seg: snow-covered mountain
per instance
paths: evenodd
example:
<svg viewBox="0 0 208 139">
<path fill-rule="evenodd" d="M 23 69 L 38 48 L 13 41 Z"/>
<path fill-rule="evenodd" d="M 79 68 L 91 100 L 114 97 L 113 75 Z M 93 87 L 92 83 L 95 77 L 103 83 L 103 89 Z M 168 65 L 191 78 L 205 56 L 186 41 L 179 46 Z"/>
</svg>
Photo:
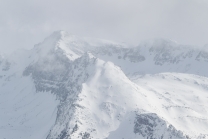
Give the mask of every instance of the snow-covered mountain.
<svg viewBox="0 0 208 139">
<path fill-rule="evenodd" d="M 10 56 L 0 56 L 0 138 L 5 139 L 111 139 L 208 139 L 208 46 L 201 48 L 181 45 L 169 40 L 158 39 L 144 42 L 136 47 L 130 47 L 126 45 L 104 40 L 87 38 L 82 38 L 71 35 L 63 31 L 54 32 L 54 33 L 42 42 L 36 45 L 30 50 L 18 50 Z"/>
</svg>

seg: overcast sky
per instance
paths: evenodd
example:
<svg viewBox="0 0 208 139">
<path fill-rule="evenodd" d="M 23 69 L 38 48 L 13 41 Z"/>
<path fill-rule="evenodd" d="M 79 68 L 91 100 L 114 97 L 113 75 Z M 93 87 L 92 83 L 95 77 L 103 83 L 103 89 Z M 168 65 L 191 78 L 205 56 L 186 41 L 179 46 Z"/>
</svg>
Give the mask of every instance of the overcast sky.
<svg viewBox="0 0 208 139">
<path fill-rule="evenodd" d="M 53 32 L 59 30 L 65 30 L 72 34 L 80 36 L 102 38 L 120 42 L 124 42 L 135 45 L 143 40 L 155 38 L 166 38 L 174 40 L 182 44 L 189 44 L 202 46 L 208 42 L 208 0 L 0 0 L 0 52 L 9 52 L 19 48 L 25 48 L 29 49 L 33 47 L 33 45 L 42 41 L 42 40 Z"/>
</svg>

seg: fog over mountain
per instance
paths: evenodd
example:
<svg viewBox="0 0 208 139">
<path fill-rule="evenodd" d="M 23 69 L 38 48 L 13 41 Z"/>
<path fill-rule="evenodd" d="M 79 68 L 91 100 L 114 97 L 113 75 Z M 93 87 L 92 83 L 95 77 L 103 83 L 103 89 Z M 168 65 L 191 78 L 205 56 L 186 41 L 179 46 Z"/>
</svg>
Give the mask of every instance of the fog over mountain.
<svg viewBox="0 0 208 139">
<path fill-rule="evenodd" d="M 18 50 L 10 55 L 0 55 L 0 138 L 5 139 L 116 139 L 208 139 L 208 46 L 198 47 L 186 45 L 182 45 L 176 42 L 166 39 L 155 39 L 148 41 L 144 41 L 137 46 L 131 47 L 127 44 L 111 41 L 99 39 L 81 37 L 67 33 L 66 31 L 56 31 L 40 43 L 36 44 L 31 50 Z"/>
<path fill-rule="evenodd" d="M 22 48 L 31 49 L 33 45 L 42 40 L 56 30 L 65 30 L 72 34 L 85 37 L 100 38 L 120 42 L 124 42 L 136 46 L 143 40 L 155 38 L 167 38 L 176 41 L 180 44 L 186 44 L 199 46 L 203 46 L 208 43 L 207 39 L 208 33 L 208 0 L 129 0 L 103 0 L 99 1 L 93 0 L 89 0 L 85 1 L 81 0 L 32 0 L 0 0 L 0 47 L 3 52 L 10 53 L 17 49 Z"/>
</svg>

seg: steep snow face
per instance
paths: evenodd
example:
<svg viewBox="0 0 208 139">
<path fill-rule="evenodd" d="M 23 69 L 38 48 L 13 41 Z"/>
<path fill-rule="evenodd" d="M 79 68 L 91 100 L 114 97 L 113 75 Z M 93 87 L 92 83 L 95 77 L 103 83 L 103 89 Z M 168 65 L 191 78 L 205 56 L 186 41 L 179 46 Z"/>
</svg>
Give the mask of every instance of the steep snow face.
<svg viewBox="0 0 208 139">
<path fill-rule="evenodd" d="M 79 85 L 80 81 L 82 83 L 79 87 L 80 89 L 70 93 L 59 107 L 57 122 L 51 131 L 47 138 L 50 139 L 58 138 L 62 139 L 69 138 L 75 139 L 80 138 L 106 138 L 110 135 L 111 136 L 110 132 L 114 132 L 118 128 L 120 128 L 120 125 L 129 113 L 131 113 L 139 108 L 145 109 L 147 111 L 151 111 L 155 110 L 149 106 L 151 105 L 147 100 L 147 96 L 141 91 L 137 85 L 131 82 L 119 68 L 110 62 L 105 62 L 101 60 L 89 56 L 91 55 L 86 55 L 74 61 L 76 65 L 77 69 L 77 74 L 72 75 L 82 77 L 88 73 L 88 75 L 83 78 L 75 78 Z M 143 126 L 139 121 L 135 121 L 135 127 L 129 127 L 131 132 L 128 133 L 130 137 L 136 134 L 134 137 L 150 137 L 154 135 L 155 138 L 164 136 L 169 138 L 173 137 L 178 138 L 185 138 L 181 131 L 176 130 L 172 125 L 166 127 L 166 122 L 161 120 L 155 115 L 149 117 L 153 117 L 156 122 L 152 128 L 147 125 L 147 127 Z M 138 124 L 147 130 L 143 132 L 139 132 Z M 166 132 L 161 132 L 157 133 L 160 128 L 167 130 Z M 68 76 L 70 80 L 70 82 L 74 82 L 72 77 Z M 83 64 L 84 61 L 84 66 L 79 67 L 80 61 Z M 135 120 L 139 120 L 137 116 Z M 118 136 L 112 138 L 120 138 Z M 149 113 L 146 116 L 148 117 Z M 74 87 L 70 87 L 70 89 Z"/>
<path fill-rule="evenodd" d="M 175 139 L 204 139 L 208 138 L 208 80 L 206 71 L 208 59 L 207 48 L 198 49 L 188 46 L 183 46 L 168 40 L 155 40 L 148 42 L 144 42 L 136 47 L 128 47 L 122 44 L 99 39 L 81 38 L 67 33 L 63 31 L 54 32 L 54 33 L 29 51 L 24 50 L 18 51 L 8 58 L 0 57 L 0 102 L 1 106 L 0 117 L 0 138 L 13 139 L 43 138 L 48 139 L 88 139 L 92 138 L 105 139 L 107 138 L 112 139 L 122 138 L 126 139 L 149 138 L 156 139 L 160 138 Z"/>
</svg>

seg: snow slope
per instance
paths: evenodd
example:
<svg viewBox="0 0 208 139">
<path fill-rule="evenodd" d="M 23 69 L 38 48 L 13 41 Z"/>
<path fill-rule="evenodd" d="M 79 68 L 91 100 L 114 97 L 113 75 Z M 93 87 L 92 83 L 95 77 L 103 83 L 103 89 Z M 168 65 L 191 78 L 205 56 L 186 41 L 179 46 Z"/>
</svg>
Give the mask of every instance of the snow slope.
<svg viewBox="0 0 208 139">
<path fill-rule="evenodd" d="M 192 46 L 183 46 L 169 40 L 165 40 L 159 39 L 142 43 L 136 47 L 129 47 L 125 45 L 105 40 L 78 37 L 63 31 L 55 32 L 41 43 L 37 44 L 32 50 L 20 50 L 8 57 L 0 56 L 0 110 L 0 138 L 11 139 L 86 139 L 94 138 L 101 139 L 144 139 L 149 138 L 156 139 L 160 138 L 169 139 L 204 139 L 208 138 L 208 76 L 207 70 L 208 66 L 208 51 L 206 47 L 200 49 Z"/>
<path fill-rule="evenodd" d="M 27 78 L 23 77 L 21 69 L 20 65 L 14 62 L 11 63 L 6 60 L 2 60 L 0 67 L 1 71 L 0 72 L 0 139 L 21 139 L 25 138 L 30 139 L 42 139 L 46 138 L 50 128 L 53 124 L 56 117 L 57 110 L 58 100 L 56 100 L 55 96 L 50 94 L 49 92 L 36 92 L 36 90 L 32 78 L 28 77 Z"/>
<path fill-rule="evenodd" d="M 206 77 L 196 75 L 177 73 L 159 73 L 161 74 L 147 75 L 137 78 L 135 76 L 131 79 L 155 97 L 148 97 L 149 101 L 152 101 L 152 105 L 156 108 L 156 113 L 162 116 L 173 125 L 177 128 L 189 135 L 207 134 L 208 116 L 208 92 L 207 94 L 208 88 L 208 81 Z"/>
</svg>

